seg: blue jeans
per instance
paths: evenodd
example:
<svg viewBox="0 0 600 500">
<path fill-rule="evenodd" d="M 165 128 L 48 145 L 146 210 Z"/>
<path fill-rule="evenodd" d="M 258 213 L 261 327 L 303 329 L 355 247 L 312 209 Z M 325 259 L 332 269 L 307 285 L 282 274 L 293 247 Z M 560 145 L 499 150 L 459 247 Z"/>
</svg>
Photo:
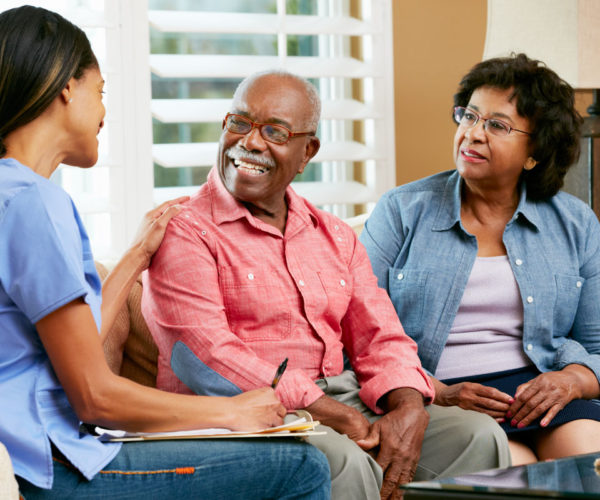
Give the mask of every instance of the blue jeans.
<svg viewBox="0 0 600 500">
<path fill-rule="evenodd" d="M 117 456 L 89 482 L 69 464 L 59 459 L 54 460 L 54 481 L 52 490 L 41 489 L 18 477 L 20 490 L 26 500 L 75 498 L 80 499 L 218 499 L 330 499 L 330 478 L 328 462 L 321 452 L 309 444 L 288 439 L 275 438 L 255 439 L 230 439 L 162 441 L 125 443 Z"/>
</svg>

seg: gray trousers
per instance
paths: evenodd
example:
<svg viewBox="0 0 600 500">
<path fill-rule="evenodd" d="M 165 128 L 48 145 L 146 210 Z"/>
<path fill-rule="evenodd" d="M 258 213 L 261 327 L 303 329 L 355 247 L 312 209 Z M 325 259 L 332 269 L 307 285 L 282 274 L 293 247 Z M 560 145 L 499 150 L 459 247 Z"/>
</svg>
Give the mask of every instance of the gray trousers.
<svg viewBox="0 0 600 500">
<path fill-rule="evenodd" d="M 440 476 L 453 476 L 493 468 L 510 466 L 510 456 L 506 434 L 492 418 L 485 414 L 453 407 L 426 406 L 430 419 L 425 435 L 420 458 L 414 480 L 428 480 Z M 329 427 L 320 424 L 315 430 L 325 430 L 328 434 L 309 438 L 309 442 L 325 453 L 330 465 L 332 481 L 332 500 L 366 499 L 378 500 L 383 478 L 382 470 L 375 460 L 345 435 L 338 433 Z M 358 410 L 372 423 L 380 418 L 365 406 L 358 396 L 359 388 L 354 372 L 346 371 L 338 376 L 321 379 L 316 382 L 326 395 Z"/>
</svg>

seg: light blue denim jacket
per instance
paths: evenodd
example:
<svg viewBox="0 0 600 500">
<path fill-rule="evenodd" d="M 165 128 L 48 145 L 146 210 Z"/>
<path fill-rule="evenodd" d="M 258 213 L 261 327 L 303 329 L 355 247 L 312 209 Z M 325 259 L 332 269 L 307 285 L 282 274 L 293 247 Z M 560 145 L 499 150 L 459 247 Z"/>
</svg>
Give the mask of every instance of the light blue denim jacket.
<svg viewBox="0 0 600 500">
<path fill-rule="evenodd" d="M 561 369 L 570 364 L 581 364 L 591 369 L 600 381 L 600 225 L 595 215 L 587 205 L 571 195 L 561 192 L 547 201 L 535 202 L 528 200 L 523 186 L 517 210 L 505 228 L 503 240 L 513 272 L 519 287 L 524 310 L 523 351 L 542 372 Z M 477 253 L 477 239 L 465 230 L 460 221 L 461 178 L 456 171 L 447 171 L 391 190 L 382 197 L 368 220 L 360 238 L 367 250 L 380 286 L 388 291 L 405 330 L 417 343 L 422 364 L 429 373 L 434 373 L 455 317 Z"/>
</svg>

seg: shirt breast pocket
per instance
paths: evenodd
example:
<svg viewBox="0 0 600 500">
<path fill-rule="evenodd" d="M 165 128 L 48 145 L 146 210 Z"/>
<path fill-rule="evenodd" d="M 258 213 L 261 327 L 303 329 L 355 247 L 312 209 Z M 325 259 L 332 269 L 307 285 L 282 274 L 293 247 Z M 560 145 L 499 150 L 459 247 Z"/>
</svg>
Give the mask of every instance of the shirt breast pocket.
<svg viewBox="0 0 600 500">
<path fill-rule="evenodd" d="M 400 268 L 390 268 L 388 277 L 389 287 L 389 293 L 399 318 L 406 333 L 411 333 L 421 331 L 423 327 L 423 322 L 424 306 L 426 298 L 426 290 L 429 275 L 428 271 Z"/>
<path fill-rule="evenodd" d="M 555 280 L 556 292 L 553 312 L 554 316 L 555 334 L 566 336 L 571 330 L 576 313 L 582 289 L 585 279 L 579 276 L 559 274 L 555 274 Z"/>
<path fill-rule="evenodd" d="M 316 272 L 327 299 L 327 304 L 323 311 L 324 314 L 332 317 L 336 322 L 340 321 L 347 311 L 352 293 L 352 288 L 353 284 L 351 275 L 348 272 L 327 270 L 320 270 Z"/>
<path fill-rule="evenodd" d="M 252 270 L 230 267 L 223 267 L 218 270 L 224 304 L 230 328 L 238 337 L 248 342 L 266 340 L 276 340 L 284 338 L 289 335 L 291 327 L 291 304 L 289 298 L 289 291 L 286 291 L 282 278 L 271 271 L 262 269 Z"/>
</svg>

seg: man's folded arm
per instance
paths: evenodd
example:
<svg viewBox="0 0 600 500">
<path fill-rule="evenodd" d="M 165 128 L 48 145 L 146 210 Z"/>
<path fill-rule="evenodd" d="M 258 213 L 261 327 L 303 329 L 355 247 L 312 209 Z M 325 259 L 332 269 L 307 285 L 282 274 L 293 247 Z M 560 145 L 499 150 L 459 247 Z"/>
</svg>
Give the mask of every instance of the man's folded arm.
<svg viewBox="0 0 600 500">
<path fill-rule="evenodd" d="M 241 392 L 270 385 L 277 369 L 277 365 L 261 359 L 230 330 L 219 284 L 217 263 L 208 243 L 179 218 L 171 222 L 159 251 L 154 255 L 151 267 L 143 277 L 144 285 L 143 314 L 161 353 L 180 380 L 194 392 L 215 395 L 222 389 L 222 395 L 233 395 L 237 387 Z M 289 409 L 304 408 L 324 394 L 305 372 L 288 367 L 277 388 L 277 392 L 283 404 Z"/>
<path fill-rule="evenodd" d="M 342 321 L 343 341 L 352 366 L 357 375 L 361 390 L 360 395 L 365 404 L 377 413 L 382 414 L 384 410 L 377 403 L 384 395 L 397 388 L 413 388 L 422 394 L 426 403 L 433 401 L 434 389 L 418 358 L 416 343 L 404 332 L 392 303 L 386 292 L 377 286 L 377 279 L 373 273 L 366 251 L 357 239 L 350 265 L 354 285 L 352 297 L 346 314 Z"/>
</svg>

